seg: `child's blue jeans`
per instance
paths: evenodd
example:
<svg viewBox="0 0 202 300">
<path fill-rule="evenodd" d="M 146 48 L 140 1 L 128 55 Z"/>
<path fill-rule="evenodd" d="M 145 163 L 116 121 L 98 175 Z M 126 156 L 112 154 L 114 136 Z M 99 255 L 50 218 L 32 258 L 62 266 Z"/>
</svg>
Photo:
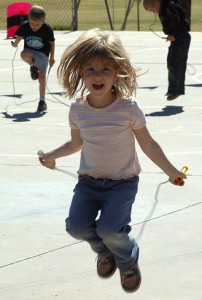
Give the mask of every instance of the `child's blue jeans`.
<svg viewBox="0 0 202 300">
<path fill-rule="evenodd" d="M 132 206 L 134 202 L 138 187 L 139 177 L 135 176 L 128 179 L 115 180 L 100 178 L 96 179 L 86 175 L 80 176 L 77 184 L 74 190 L 74 194 L 71 205 L 68 218 L 66 220 L 66 229 L 69 234 L 78 239 L 87 241 L 95 252 L 104 256 L 112 253 L 115 256 L 118 268 L 123 272 L 128 271 L 138 258 L 139 251 L 138 246 L 133 237 L 129 235 L 131 228 L 128 224 L 130 223 Z"/>
</svg>

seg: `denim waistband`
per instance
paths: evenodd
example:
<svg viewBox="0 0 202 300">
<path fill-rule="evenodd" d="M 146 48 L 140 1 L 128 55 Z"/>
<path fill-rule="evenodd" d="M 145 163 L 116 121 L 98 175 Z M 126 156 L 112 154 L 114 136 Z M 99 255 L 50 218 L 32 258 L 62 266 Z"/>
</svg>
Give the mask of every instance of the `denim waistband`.
<svg viewBox="0 0 202 300">
<path fill-rule="evenodd" d="M 105 181 L 118 181 L 116 182 L 121 181 L 125 181 L 137 178 L 140 176 L 136 175 L 133 175 L 127 178 L 114 179 L 105 177 L 93 177 L 87 174 L 81 174 L 77 177 L 80 178 L 89 178 L 93 180 L 102 182 Z"/>
</svg>

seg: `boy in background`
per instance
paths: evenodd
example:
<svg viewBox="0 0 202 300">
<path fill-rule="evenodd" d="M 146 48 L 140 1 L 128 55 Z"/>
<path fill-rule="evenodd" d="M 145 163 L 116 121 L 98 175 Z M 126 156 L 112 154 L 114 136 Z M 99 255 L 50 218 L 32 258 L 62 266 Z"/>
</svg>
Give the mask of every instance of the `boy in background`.
<svg viewBox="0 0 202 300">
<path fill-rule="evenodd" d="M 30 10 L 28 16 L 28 21 L 23 22 L 17 30 L 15 42 L 11 43 L 13 47 L 17 47 L 20 41 L 24 38 L 24 48 L 21 53 L 21 57 L 23 61 L 30 65 L 30 69 L 31 77 L 34 81 L 38 79 L 39 85 L 39 91 L 40 97 L 38 105 L 37 111 L 43 111 L 47 109 L 47 105 L 45 101 L 46 79 L 46 73 L 49 61 L 50 68 L 55 62 L 54 57 L 55 43 L 54 34 L 52 28 L 45 22 L 45 18 L 46 14 L 43 8 L 39 6 L 33 6 Z"/>
<path fill-rule="evenodd" d="M 191 38 L 189 33 L 190 29 L 190 22 L 189 17 L 187 17 L 184 9 L 180 5 L 179 0 L 144 0 L 143 5 L 146 10 L 152 12 L 157 13 L 159 17 L 163 27 L 163 31 L 167 36 L 167 41 L 170 41 L 170 44 L 167 57 L 168 81 L 168 90 L 166 94 L 168 101 L 173 100 L 180 96 L 185 94 L 185 76 L 189 49 Z"/>
</svg>

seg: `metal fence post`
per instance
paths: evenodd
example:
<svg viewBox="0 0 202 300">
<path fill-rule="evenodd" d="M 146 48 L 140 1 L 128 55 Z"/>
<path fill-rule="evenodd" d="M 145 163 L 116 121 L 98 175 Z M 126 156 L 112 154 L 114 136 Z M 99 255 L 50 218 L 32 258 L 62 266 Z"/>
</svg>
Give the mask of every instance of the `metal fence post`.
<svg viewBox="0 0 202 300">
<path fill-rule="evenodd" d="M 73 0 L 72 8 L 73 10 L 72 25 L 73 31 L 77 31 L 78 29 L 78 5 L 77 0 Z"/>
</svg>

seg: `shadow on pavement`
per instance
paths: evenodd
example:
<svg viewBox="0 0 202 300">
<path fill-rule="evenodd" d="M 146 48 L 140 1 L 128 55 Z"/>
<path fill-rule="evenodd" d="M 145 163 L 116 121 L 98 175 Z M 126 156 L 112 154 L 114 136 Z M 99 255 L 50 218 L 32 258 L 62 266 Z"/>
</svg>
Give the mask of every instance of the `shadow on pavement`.
<svg viewBox="0 0 202 300">
<path fill-rule="evenodd" d="M 32 119 L 39 118 L 45 115 L 47 113 L 45 112 L 27 112 L 15 114 L 11 115 L 6 112 L 2 112 L 2 114 L 5 118 L 10 119 L 14 122 L 26 122 L 31 120 Z"/>
<path fill-rule="evenodd" d="M 184 106 L 168 106 L 164 107 L 161 111 L 153 112 L 149 114 L 144 114 L 147 116 L 156 117 L 154 116 L 159 116 L 161 117 L 174 115 L 179 114 L 184 112 L 183 107 Z"/>
</svg>

